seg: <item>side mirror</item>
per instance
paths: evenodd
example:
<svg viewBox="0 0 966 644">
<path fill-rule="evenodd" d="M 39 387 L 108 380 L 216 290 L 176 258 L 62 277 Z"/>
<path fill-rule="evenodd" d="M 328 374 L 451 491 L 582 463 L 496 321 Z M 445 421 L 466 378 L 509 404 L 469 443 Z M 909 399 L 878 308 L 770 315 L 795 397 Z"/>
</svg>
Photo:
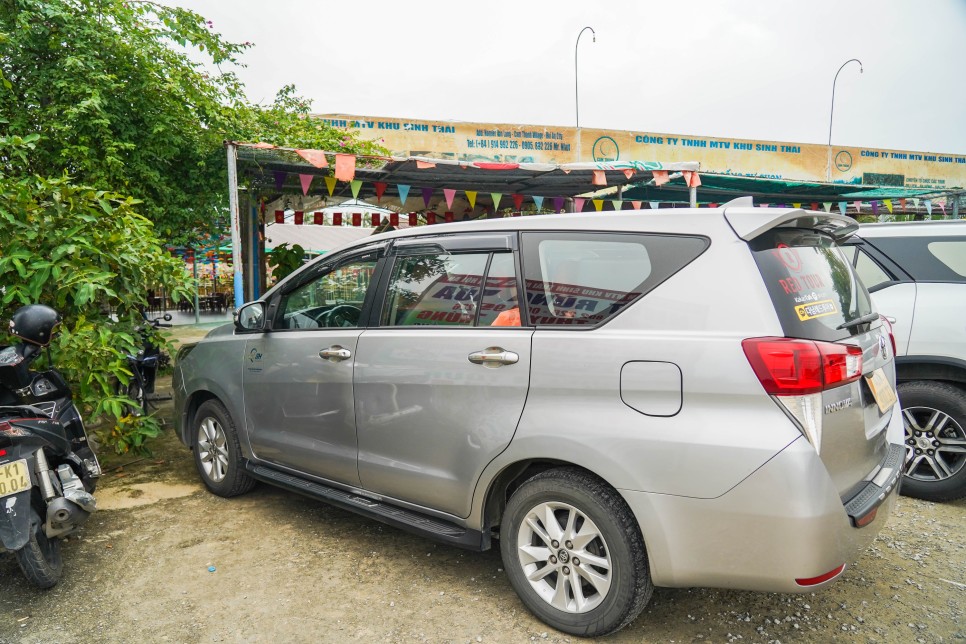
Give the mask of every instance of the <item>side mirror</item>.
<svg viewBox="0 0 966 644">
<path fill-rule="evenodd" d="M 256 331 L 263 330 L 265 326 L 265 303 L 261 301 L 255 301 L 247 304 L 238 309 L 234 315 L 234 324 L 236 329 L 240 331 Z"/>
</svg>

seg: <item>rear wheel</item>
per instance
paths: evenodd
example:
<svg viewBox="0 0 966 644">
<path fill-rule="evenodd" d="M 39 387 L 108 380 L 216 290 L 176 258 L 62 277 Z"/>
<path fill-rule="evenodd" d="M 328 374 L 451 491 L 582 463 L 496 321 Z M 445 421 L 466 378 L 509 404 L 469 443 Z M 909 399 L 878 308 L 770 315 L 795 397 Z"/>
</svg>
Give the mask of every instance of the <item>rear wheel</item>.
<svg viewBox="0 0 966 644">
<path fill-rule="evenodd" d="M 903 416 L 907 457 L 905 475 L 901 488 L 902 494 L 930 501 L 950 501 L 966 496 L 966 391 L 946 383 L 926 381 L 900 383 L 898 390 Z"/>
<path fill-rule="evenodd" d="M 525 605 L 541 620 L 563 632 L 583 636 L 599 636 L 613 632 L 629 624 L 644 608 L 653 593 L 645 548 L 637 522 L 627 505 L 615 490 L 595 476 L 578 469 L 556 469 L 534 476 L 518 488 L 508 502 L 501 527 L 501 555 L 511 583 Z"/>
<path fill-rule="evenodd" d="M 53 587 L 61 578 L 63 567 L 63 562 L 60 549 L 60 541 L 56 539 L 49 539 L 44 532 L 41 519 L 35 516 L 31 523 L 31 534 L 28 543 L 14 553 L 22 571 L 29 581 L 38 587 L 44 589 Z"/>
<path fill-rule="evenodd" d="M 201 405 L 194 417 L 194 458 L 197 469 L 206 487 L 215 494 L 224 497 L 232 497 L 248 492 L 256 482 L 243 469 L 241 450 L 235 426 L 230 415 L 220 401 L 208 400 Z"/>
</svg>

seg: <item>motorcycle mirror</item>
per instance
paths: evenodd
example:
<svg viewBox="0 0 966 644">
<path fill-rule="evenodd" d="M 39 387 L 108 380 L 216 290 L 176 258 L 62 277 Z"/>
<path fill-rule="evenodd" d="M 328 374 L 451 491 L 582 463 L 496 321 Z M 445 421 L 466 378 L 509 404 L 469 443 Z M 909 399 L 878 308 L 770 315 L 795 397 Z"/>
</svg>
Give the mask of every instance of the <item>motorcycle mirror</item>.
<svg viewBox="0 0 966 644">
<path fill-rule="evenodd" d="M 168 321 L 172 320 L 172 317 L 170 313 L 165 313 L 163 317 L 164 321 Z"/>
</svg>

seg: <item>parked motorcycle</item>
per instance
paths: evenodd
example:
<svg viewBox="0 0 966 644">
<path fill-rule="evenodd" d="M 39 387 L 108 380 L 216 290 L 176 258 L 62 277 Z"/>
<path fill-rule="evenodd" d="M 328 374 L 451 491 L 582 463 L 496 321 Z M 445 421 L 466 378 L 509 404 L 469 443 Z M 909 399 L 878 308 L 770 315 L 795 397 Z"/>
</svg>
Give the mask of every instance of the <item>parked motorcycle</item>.
<svg viewBox="0 0 966 644">
<path fill-rule="evenodd" d="M 167 399 L 154 396 L 157 371 L 169 365 L 170 358 L 161 348 L 152 341 L 152 330 L 173 327 L 168 323 L 173 317 L 166 312 L 162 317 L 157 317 L 152 320 L 145 315 L 147 326 L 137 328 L 141 335 L 142 346 L 136 355 L 127 355 L 128 368 L 132 371 L 132 375 L 127 385 L 117 382 L 117 394 L 124 394 L 137 404 L 137 408 L 125 405 L 123 410 L 125 415 L 147 414 L 152 402 Z"/>
<path fill-rule="evenodd" d="M 95 509 L 94 491 L 101 469 L 68 386 L 59 372 L 52 368 L 42 372 L 31 371 L 30 366 L 48 345 L 61 317 L 56 311 L 44 305 L 29 305 L 16 310 L 10 322 L 10 333 L 23 341 L 8 347 L 0 347 L 0 546 L 14 554 L 25 576 L 40 588 L 50 588 L 60 580 L 63 565 L 59 541 L 82 525 Z"/>
</svg>

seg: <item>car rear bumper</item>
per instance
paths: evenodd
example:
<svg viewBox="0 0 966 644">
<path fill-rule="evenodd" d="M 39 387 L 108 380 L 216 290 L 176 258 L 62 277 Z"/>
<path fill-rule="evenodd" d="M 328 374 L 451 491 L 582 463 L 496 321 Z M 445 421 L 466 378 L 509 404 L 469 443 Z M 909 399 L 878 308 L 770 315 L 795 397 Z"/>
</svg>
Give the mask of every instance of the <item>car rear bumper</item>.
<svg viewBox="0 0 966 644">
<path fill-rule="evenodd" d="M 711 500 L 620 490 L 640 522 L 647 547 L 654 584 L 669 587 L 714 587 L 776 592 L 805 592 L 828 585 L 839 575 L 805 586 L 795 580 L 819 578 L 845 564 L 850 565 L 866 549 L 890 516 L 896 500 L 898 485 L 883 486 L 872 517 L 868 517 L 868 502 L 864 506 L 868 524 L 857 528 L 813 447 L 804 438 L 792 444 L 727 493 Z"/>
</svg>

